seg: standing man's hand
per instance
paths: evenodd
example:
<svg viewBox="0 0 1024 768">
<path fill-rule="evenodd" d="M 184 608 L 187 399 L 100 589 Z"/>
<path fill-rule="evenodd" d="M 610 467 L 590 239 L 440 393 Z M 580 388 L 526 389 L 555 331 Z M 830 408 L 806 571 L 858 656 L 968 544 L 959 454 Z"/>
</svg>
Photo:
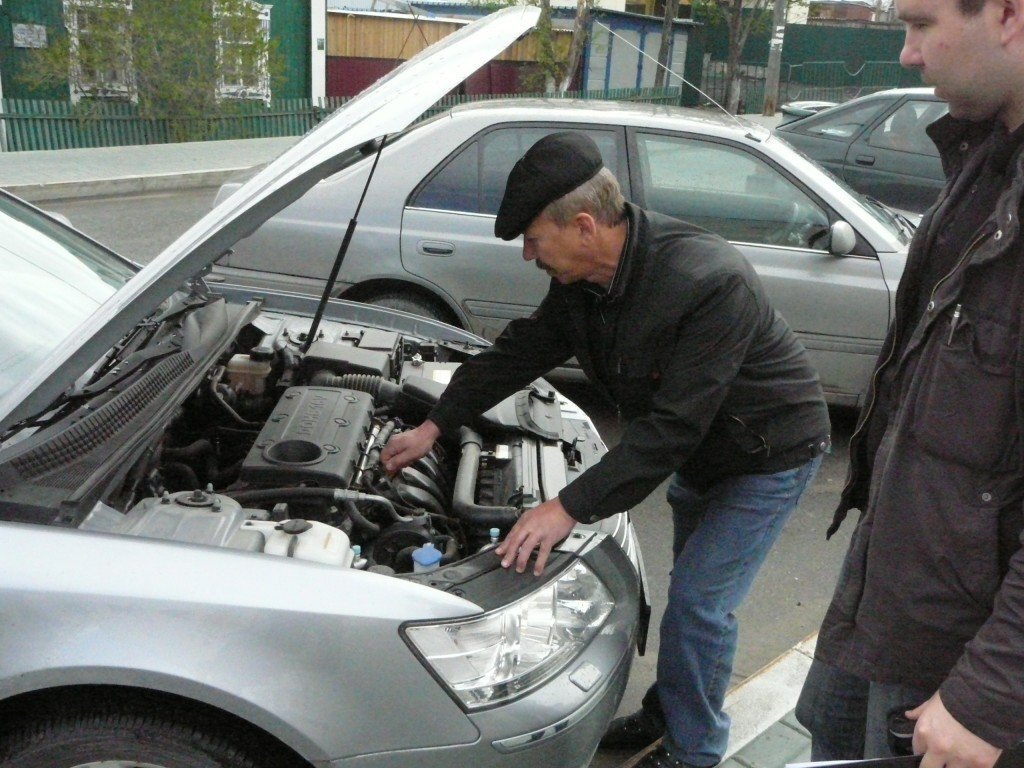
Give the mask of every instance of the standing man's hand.
<svg viewBox="0 0 1024 768">
<path fill-rule="evenodd" d="M 436 424 L 428 419 L 411 431 L 399 433 L 392 436 L 381 453 L 381 460 L 387 472 L 392 475 L 426 455 L 432 448 L 441 433 Z"/>
<path fill-rule="evenodd" d="M 974 734 L 957 721 L 946 709 L 937 691 L 929 700 L 915 709 L 907 712 L 907 717 L 916 721 L 913 739 L 913 749 L 916 754 L 924 754 L 920 768 L 992 768 L 1002 751 Z"/>
<path fill-rule="evenodd" d="M 559 499 L 555 498 L 525 512 L 495 551 L 502 559 L 502 567 L 509 568 L 514 562 L 516 571 L 520 573 L 524 572 L 529 558 L 534 549 L 539 550 L 534 568 L 534 575 L 540 575 L 543 571 L 552 548 L 566 538 L 576 524 L 576 520 L 566 512 Z"/>
</svg>

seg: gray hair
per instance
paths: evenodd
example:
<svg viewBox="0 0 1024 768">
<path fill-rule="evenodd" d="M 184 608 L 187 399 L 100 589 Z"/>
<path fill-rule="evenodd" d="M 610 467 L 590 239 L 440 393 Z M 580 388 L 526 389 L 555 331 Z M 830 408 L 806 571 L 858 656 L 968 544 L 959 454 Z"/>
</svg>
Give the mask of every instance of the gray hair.
<svg viewBox="0 0 1024 768">
<path fill-rule="evenodd" d="M 607 168 L 603 166 L 594 177 L 547 205 L 541 214 L 559 226 L 566 226 L 576 214 L 583 212 L 590 214 L 600 223 L 611 227 L 621 222 L 625 214 L 625 200 L 616 176 Z"/>
</svg>

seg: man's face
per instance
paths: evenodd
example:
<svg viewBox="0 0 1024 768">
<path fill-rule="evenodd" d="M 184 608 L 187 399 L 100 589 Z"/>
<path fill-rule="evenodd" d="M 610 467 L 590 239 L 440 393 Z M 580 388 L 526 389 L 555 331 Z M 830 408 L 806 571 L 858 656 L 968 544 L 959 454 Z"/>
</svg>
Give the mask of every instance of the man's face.
<svg viewBox="0 0 1024 768">
<path fill-rule="evenodd" d="M 1000 33 L 1001 3 L 989 0 L 976 15 L 965 15 L 960 9 L 957 0 L 896 0 L 897 14 L 906 27 L 906 36 L 900 59 L 903 66 L 920 70 L 924 83 L 935 87 L 936 94 L 949 102 L 950 113 L 956 117 L 979 120 L 997 116 L 1004 107 L 1006 100 L 1005 84 L 1002 80 Z"/>
<path fill-rule="evenodd" d="M 574 222 L 560 226 L 545 216 L 541 215 L 534 219 L 524 232 L 523 258 L 527 261 L 534 261 L 538 267 L 563 284 L 568 284 L 586 278 L 585 264 L 587 263 L 583 251 L 583 234 Z"/>
</svg>

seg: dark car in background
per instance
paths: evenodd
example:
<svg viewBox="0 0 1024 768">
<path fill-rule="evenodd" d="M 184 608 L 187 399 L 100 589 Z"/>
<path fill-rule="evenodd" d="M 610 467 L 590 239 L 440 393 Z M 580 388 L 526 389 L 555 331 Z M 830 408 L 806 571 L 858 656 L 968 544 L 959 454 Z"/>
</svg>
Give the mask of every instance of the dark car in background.
<svg viewBox="0 0 1024 768">
<path fill-rule="evenodd" d="M 775 130 L 778 135 L 845 181 L 856 190 L 900 209 L 921 213 L 933 203 L 944 183 L 944 176 L 936 148 L 926 133 L 926 127 L 947 112 L 947 105 L 929 88 L 887 90 L 858 98 L 824 111 L 778 126 Z"/>
</svg>

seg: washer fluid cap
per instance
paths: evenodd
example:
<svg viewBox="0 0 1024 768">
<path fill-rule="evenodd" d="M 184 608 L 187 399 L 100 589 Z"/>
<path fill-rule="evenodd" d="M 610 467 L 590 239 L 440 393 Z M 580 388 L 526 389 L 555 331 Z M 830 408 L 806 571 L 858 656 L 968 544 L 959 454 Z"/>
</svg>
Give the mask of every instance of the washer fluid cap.
<svg viewBox="0 0 1024 768">
<path fill-rule="evenodd" d="M 414 563 L 414 572 L 420 572 L 429 571 L 435 569 L 439 564 L 442 557 L 442 553 L 434 547 L 432 543 L 428 542 L 413 551 L 412 556 Z"/>
</svg>

